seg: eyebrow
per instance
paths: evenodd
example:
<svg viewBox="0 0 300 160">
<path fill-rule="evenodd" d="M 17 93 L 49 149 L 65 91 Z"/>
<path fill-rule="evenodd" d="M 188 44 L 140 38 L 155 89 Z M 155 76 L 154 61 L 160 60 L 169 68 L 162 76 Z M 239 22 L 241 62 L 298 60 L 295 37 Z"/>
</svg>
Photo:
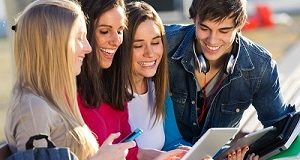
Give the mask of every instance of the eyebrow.
<svg viewBox="0 0 300 160">
<path fill-rule="evenodd" d="M 142 39 L 138 39 L 134 40 L 134 42 L 140 42 L 145 40 Z M 159 35 L 151 39 L 153 40 L 159 38 L 161 38 L 161 36 Z"/>
<path fill-rule="evenodd" d="M 113 28 L 111 25 L 101 24 L 99 25 L 97 25 L 96 28 L 100 27 L 104 27 Z M 127 27 L 123 25 L 118 28 L 126 29 L 125 28 Z"/>
<path fill-rule="evenodd" d="M 98 28 L 99 27 L 107 27 L 112 28 L 112 26 L 103 24 L 95 26 Z"/>
<path fill-rule="evenodd" d="M 225 27 L 218 29 L 221 30 L 230 30 L 234 28 L 234 26 L 230 27 Z M 200 23 L 199 25 L 204 27 L 209 28 L 209 27 L 204 24 Z"/>
</svg>

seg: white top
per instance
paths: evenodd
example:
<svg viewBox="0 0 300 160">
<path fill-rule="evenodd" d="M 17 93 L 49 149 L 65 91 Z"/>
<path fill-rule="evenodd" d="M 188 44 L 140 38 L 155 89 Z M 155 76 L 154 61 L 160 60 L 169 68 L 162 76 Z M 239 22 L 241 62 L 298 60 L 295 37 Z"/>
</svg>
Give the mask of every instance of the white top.
<svg viewBox="0 0 300 160">
<path fill-rule="evenodd" d="M 142 135 L 137 138 L 136 142 L 139 148 L 152 148 L 161 150 L 163 146 L 165 141 L 165 137 L 163 125 L 163 120 L 158 121 L 153 127 L 153 123 L 155 119 L 155 114 L 153 117 L 153 110 L 155 103 L 155 90 L 153 81 L 148 80 L 148 91 L 144 94 L 139 95 L 135 93 L 134 92 L 134 97 L 128 104 L 129 118 L 129 122 L 132 131 L 138 128 L 142 129 L 143 131 Z"/>
</svg>

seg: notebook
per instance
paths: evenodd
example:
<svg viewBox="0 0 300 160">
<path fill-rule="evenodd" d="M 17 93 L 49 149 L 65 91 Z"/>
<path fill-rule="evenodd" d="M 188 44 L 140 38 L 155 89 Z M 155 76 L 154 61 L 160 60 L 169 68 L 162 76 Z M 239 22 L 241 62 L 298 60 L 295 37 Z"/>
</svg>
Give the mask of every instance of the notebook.
<svg viewBox="0 0 300 160">
<path fill-rule="evenodd" d="M 225 144 L 237 133 L 238 129 L 239 128 L 210 128 L 210 129 L 206 131 L 206 132 L 192 147 L 184 156 L 181 160 L 198 160 L 203 157 L 208 155 L 211 156 L 215 155 L 224 144 Z"/>
<path fill-rule="evenodd" d="M 253 153 L 258 154 L 261 158 L 266 159 L 279 153 L 284 150 L 288 149 L 293 142 L 300 133 L 300 112 L 296 113 L 289 114 L 284 118 L 272 125 L 276 127 L 276 130 L 269 133 L 260 138 L 257 142 L 250 146 L 250 148 L 249 152 Z"/>
</svg>

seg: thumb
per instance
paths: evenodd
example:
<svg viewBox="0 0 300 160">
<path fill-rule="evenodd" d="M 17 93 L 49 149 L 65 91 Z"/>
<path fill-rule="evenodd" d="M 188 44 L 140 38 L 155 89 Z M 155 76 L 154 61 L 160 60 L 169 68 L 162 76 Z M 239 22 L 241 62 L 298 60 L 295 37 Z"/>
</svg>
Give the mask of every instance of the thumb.
<svg viewBox="0 0 300 160">
<path fill-rule="evenodd" d="M 118 133 L 114 133 L 110 134 L 108 138 L 104 141 L 102 145 L 111 145 L 115 139 L 119 137 L 120 136 L 120 132 L 116 132 Z"/>
</svg>

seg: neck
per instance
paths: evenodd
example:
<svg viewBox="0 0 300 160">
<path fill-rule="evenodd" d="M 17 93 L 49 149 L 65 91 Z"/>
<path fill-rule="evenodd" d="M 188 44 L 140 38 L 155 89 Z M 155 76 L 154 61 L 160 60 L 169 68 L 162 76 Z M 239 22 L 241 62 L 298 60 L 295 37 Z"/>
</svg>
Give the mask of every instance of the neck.
<svg viewBox="0 0 300 160">
<path fill-rule="evenodd" d="M 147 78 L 143 77 L 134 77 L 133 82 L 134 80 L 134 85 L 133 87 L 134 93 L 141 94 L 143 94 L 147 92 L 148 88 L 147 82 Z"/>
</svg>

